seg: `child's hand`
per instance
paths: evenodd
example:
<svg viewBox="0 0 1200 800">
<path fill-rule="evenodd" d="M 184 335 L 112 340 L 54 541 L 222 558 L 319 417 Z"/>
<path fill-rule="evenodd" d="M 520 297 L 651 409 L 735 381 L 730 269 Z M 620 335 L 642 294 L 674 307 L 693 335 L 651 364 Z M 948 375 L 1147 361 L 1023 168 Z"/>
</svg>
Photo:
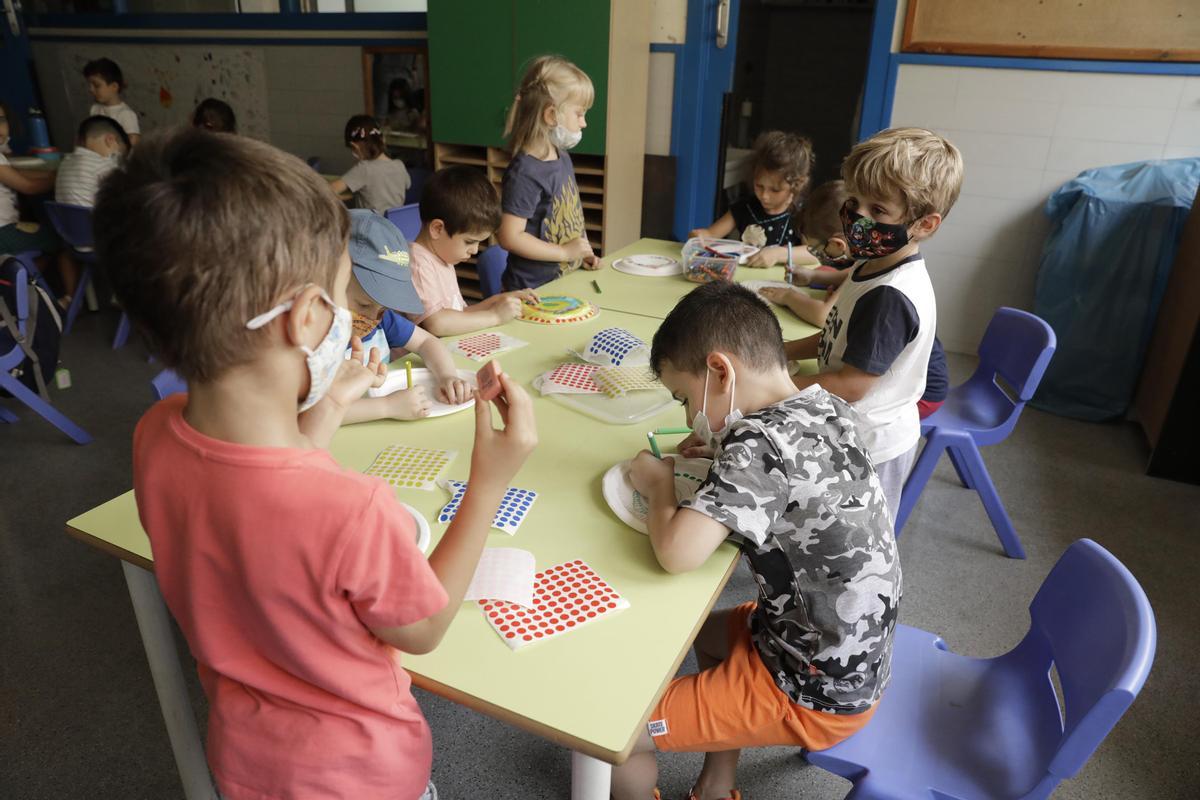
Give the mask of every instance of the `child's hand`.
<svg viewBox="0 0 1200 800">
<path fill-rule="evenodd" d="M 714 454 L 713 448 L 704 443 L 696 433 L 691 433 L 683 440 L 679 444 L 677 448 L 678 453 L 686 458 L 712 458 Z"/>
<path fill-rule="evenodd" d="M 452 405 L 456 405 L 467 402 L 472 397 L 472 389 L 470 385 L 456 375 L 438 379 L 438 397 L 442 402 Z"/>
<path fill-rule="evenodd" d="M 508 295 L 515 296 L 524 304 L 535 305 L 540 302 L 540 298 L 533 289 L 525 288 L 512 291 L 507 293 Z"/>
<path fill-rule="evenodd" d="M 412 420 L 424 418 L 430 413 L 431 404 L 424 387 L 416 386 L 412 389 L 400 391 L 387 395 L 387 417 L 403 420 Z"/>
<path fill-rule="evenodd" d="M 477 391 L 475 409 L 476 429 L 469 482 L 473 486 L 486 487 L 501 492 L 505 490 L 537 443 L 537 430 L 531 400 L 523 388 L 506 374 L 502 373 L 498 376 L 502 389 L 501 394 L 491 403 L 479 401 Z M 492 403 L 499 411 L 505 427 L 498 430 L 493 427 Z"/>
<path fill-rule="evenodd" d="M 632 461 L 630 469 L 630 481 L 636 491 L 650 501 L 657 497 L 667 493 L 674 494 L 674 459 L 670 457 L 657 458 L 649 450 L 642 450 Z"/>
<path fill-rule="evenodd" d="M 363 345 L 360 337 L 351 337 L 351 357 L 340 364 L 336 375 L 327 393 L 327 397 L 337 405 L 344 409 L 357 400 L 369 389 L 381 386 L 387 376 L 387 367 L 382 361 L 378 348 L 372 348 L 366 364 L 363 363 Z"/>
<path fill-rule="evenodd" d="M 601 268 L 600 258 L 594 255 L 584 258 L 583 263 L 584 268 L 590 270 L 597 270 Z"/>
<path fill-rule="evenodd" d="M 566 261 L 581 261 L 590 257 L 594 257 L 593 249 L 586 238 L 580 237 L 568 242 L 562 245 Z"/>
<path fill-rule="evenodd" d="M 838 236 L 835 236 L 826 241 L 825 248 L 825 253 L 828 257 L 838 259 L 845 257 L 850 253 L 846 241 Z"/>
<path fill-rule="evenodd" d="M 746 266 L 753 267 L 769 267 L 786 260 L 786 248 L 779 246 L 771 246 L 761 248 L 746 260 Z"/>
<path fill-rule="evenodd" d="M 786 305 L 788 296 L 795 290 L 781 287 L 764 287 L 758 291 L 762 297 L 772 303 L 780 305 Z"/>
<path fill-rule="evenodd" d="M 705 228 L 698 228 L 690 231 L 688 235 L 688 239 L 698 238 L 703 239 L 712 238 L 707 229 Z"/>
<path fill-rule="evenodd" d="M 807 286 L 811 283 L 816 272 L 816 270 L 800 267 L 796 267 L 789 270 L 792 286 Z"/>
<path fill-rule="evenodd" d="M 498 323 L 501 324 L 521 316 L 523 302 L 518 291 L 495 295 L 484 302 L 489 309 L 495 313 Z"/>
</svg>

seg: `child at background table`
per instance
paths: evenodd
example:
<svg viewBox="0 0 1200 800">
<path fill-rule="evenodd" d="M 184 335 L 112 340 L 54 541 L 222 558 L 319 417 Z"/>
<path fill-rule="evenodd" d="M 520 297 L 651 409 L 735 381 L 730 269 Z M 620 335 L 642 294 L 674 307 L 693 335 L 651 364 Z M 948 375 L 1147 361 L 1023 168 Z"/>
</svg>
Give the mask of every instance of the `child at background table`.
<svg viewBox="0 0 1200 800">
<path fill-rule="evenodd" d="M 362 338 L 364 352 L 378 352 L 382 364 L 408 351 L 417 354 L 435 377 L 438 400 L 450 404 L 463 403 L 471 397 L 471 388 L 458 374 L 448 348 L 435 336 L 413 324 L 403 313 L 420 313 L 423 307 L 413 282 L 408 244 L 397 228 L 385 218 L 367 210 L 352 210 L 350 214 L 349 254 L 353 267 L 347 293 L 353 335 Z M 379 397 L 360 397 L 345 410 L 344 420 L 346 424 L 386 418 L 415 419 L 427 416 L 430 410 L 430 399 L 422 386 L 416 386 Z"/>
<path fill-rule="evenodd" d="M 885 497 L 855 424 L 856 415 L 845 402 L 816 385 L 797 392 L 789 376 L 779 323 L 765 303 L 737 283 L 715 282 L 692 290 L 667 316 L 652 340 L 651 367 L 684 408 L 693 429 L 715 461 L 693 499 L 676 503 L 673 460 L 642 451 L 633 461 L 630 480 L 649 505 L 647 524 L 654 555 L 666 572 L 677 573 L 698 569 L 733 532 L 759 587 L 758 601 L 712 613 L 694 642 L 700 673 L 672 680 L 626 763 L 613 771 L 613 796 L 619 800 L 650 800 L 657 776 L 656 750 L 707 753 L 690 797 L 697 800 L 736 799 L 736 766 L 742 747 L 782 745 L 825 750 L 865 726 L 890 678 L 892 640 L 901 594 L 901 570 Z"/>
<path fill-rule="evenodd" d="M 849 197 L 841 211 L 843 230 L 852 256 L 861 260 L 842 283 L 820 333 L 785 345 L 790 360 L 818 358 L 820 374 L 795 377 L 800 390 L 815 382 L 851 403 L 860 416 L 859 432 L 879 473 L 894 520 L 905 479 L 915 459 L 920 435 L 918 404 L 924 394 L 936 327 L 936 299 L 918 244 L 935 233 L 959 194 L 964 166 L 958 149 L 943 137 L 921 128 L 888 129 L 855 146 L 841 166 Z"/>
<path fill-rule="evenodd" d="M 424 306 L 424 311 L 405 315 L 413 322 L 439 337 L 468 333 L 503 324 L 521 315 L 522 301 L 537 302 L 537 296 L 531 289 L 525 289 L 497 294 L 471 306 L 467 306 L 459 288 L 455 266 L 478 253 L 480 244 L 486 241 L 499 227 L 502 215 L 500 201 L 492 184 L 483 172 L 470 166 L 463 165 L 445 168 L 432 175 L 425 185 L 420 203 L 421 230 L 411 248 L 413 282 Z"/>
<path fill-rule="evenodd" d="M 131 148 L 131 141 L 119 123 L 110 117 L 97 115 L 86 118 L 79 126 L 74 150 L 63 159 L 59 167 L 55 184 L 55 198 L 57 202 L 88 207 L 93 207 L 101 179 L 118 167 Z"/>
<path fill-rule="evenodd" d="M 53 188 L 55 177 L 54 170 L 19 170 L 11 165 L 6 155 L 12 117 L 7 105 L 0 101 L 0 253 L 15 254 L 27 251 L 36 251 L 46 256 L 59 252 L 58 265 L 65 285 L 69 282 L 69 293 L 74 291 L 76 270 L 55 232 L 47 225 L 21 221 L 18 200 L 19 194 L 36 195 L 47 193 Z"/>
<path fill-rule="evenodd" d="M 120 67 L 114 62 L 106 57 L 87 62 L 82 71 L 94 102 L 89 111 L 90 115 L 100 115 L 110 117 L 119 123 L 129 138 L 131 145 L 136 145 L 140 139 L 140 125 L 137 113 L 123 100 L 122 93 L 127 86 Z"/>
<path fill-rule="evenodd" d="M 586 123 L 585 115 L 595 99 L 591 79 L 573 63 L 556 56 L 542 56 L 535 60 L 524 75 L 507 119 L 505 132 L 512 158 L 505 172 L 502 185 L 502 218 L 497 239 L 509 254 L 502 282 L 506 291 L 535 288 L 581 266 L 592 270 L 601 266 L 587 238 L 582 205 L 569 150 L 580 142 Z"/>
<path fill-rule="evenodd" d="M 745 262 L 748 267 L 766 267 L 785 262 L 791 248 L 802 244 L 799 216 L 811 178 L 814 158 L 810 141 L 805 137 L 781 131 L 769 131 L 761 134 L 754 142 L 752 160 L 752 194 L 735 201 L 727 212 L 709 226 L 691 231 L 688 238 L 724 238 L 739 230 L 742 240 L 761 248 Z"/>
<path fill-rule="evenodd" d="M 366 115 L 355 115 L 348 120 L 344 132 L 344 141 L 357 163 L 340 178 L 329 184 L 336 194 L 353 193 L 356 207 L 369 209 L 381 214 L 391 208 L 405 205 L 406 193 L 411 184 L 411 179 L 402 161 L 392 159 L 387 155 L 381 128 L 373 117 Z"/>
<path fill-rule="evenodd" d="M 194 110 L 191 122 L 194 127 L 216 132 L 236 134 L 237 130 L 236 116 L 231 106 L 227 103 L 216 98 L 209 97 L 200 102 Z"/>
<path fill-rule="evenodd" d="M 385 481 L 343 468 L 309 432 L 308 409 L 326 403 L 345 404 L 382 380 L 384 371 L 343 356 L 352 337 L 346 295 L 351 273 L 347 213 L 318 175 L 301 161 L 256 140 L 184 128 L 147 139 L 102 187 L 95 212 L 97 251 L 121 304 L 152 344 L 156 355 L 188 382 L 189 391 L 158 402 L 143 416 L 134 435 L 134 483 L 139 516 L 153 548 L 155 580 L 190 646 L 209 704 L 206 757 L 225 800 L 260 800 L 266 797 L 340 797 L 375 800 L 430 798 L 431 735 L 401 664 L 401 652 L 425 653 L 437 646 L 458 611 L 505 489 L 537 442 L 531 400 L 519 385 L 502 375 L 503 396 L 495 402 L 506 427 L 494 430 L 492 404 L 477 401 L 468 495 L 428 560 L 416 547 L 416 525 Z"/>
</svg>

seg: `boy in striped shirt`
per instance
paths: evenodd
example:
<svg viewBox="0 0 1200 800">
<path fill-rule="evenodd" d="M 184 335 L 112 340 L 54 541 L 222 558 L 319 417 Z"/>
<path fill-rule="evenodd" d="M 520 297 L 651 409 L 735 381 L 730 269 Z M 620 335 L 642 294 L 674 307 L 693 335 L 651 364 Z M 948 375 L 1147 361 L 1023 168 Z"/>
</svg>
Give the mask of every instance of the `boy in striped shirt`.
<svg viewBox="0 0 1200 800">
<path fill-rule="evenodd" d="M 119 123 L 108 117 L 96 115 L 89 117 L 82 122 L 78 130 L 75 150 L 64 158 L 57 174 L 55 189 L 56 200 L 61 203 L 90 207 L 94 205 L 94 201 L 101 179 L 118 166 L 130 148 L 130 140 Z"/>
</svg>

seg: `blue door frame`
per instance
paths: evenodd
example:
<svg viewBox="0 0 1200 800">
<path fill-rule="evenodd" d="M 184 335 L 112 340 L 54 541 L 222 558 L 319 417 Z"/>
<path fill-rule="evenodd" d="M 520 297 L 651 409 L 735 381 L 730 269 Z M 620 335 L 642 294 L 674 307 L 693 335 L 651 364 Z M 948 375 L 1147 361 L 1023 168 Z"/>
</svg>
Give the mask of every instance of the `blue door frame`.
<svg viewBox="0 0 1200 800">
<path fill-rule="evenodd" d="M 675 91 L 672 125 L 672 136 L 676 159 L 676 184 L 673 232 L 677 240 L 684 240 L 691 229 L 712 223 L 713 201 L 720 179 L 718 172 L 722 114 L 725 94 L 731 90 L 736 49 L 739 0 L 730 1 L 728 41 L 724 48 L 716 48 L 717 15 L 719 0 L 688 0 L 685 43 L 676 54 Z"/>
<path fill-rule="evenodd" d="M 4 76 L 0 84 L 0 100 L 4 101 L 11 113 L 10 126 L 12 137 L 10 145 L 14 153 L 23 153 L 28 146 L 28 110 L 39 103 L 32 76 L 32 56 L 24 20 L 20 11 L 9 16 L 10 0 L 0 0 L 0 7 L 5 10 L 0 16 L 0 23 L 2 43 L 0 47 L 0 75 Z"/>
</svg>

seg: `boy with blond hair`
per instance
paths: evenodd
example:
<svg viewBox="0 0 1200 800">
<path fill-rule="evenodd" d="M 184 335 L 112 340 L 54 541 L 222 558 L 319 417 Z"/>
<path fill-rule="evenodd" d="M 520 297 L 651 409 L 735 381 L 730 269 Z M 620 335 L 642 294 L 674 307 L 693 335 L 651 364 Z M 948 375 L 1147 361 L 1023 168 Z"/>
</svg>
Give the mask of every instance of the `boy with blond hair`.
<svg viewBox="0 0 1200 800">
<path fill-rule="evenodd" d="M 431 736 L 401 665 L 400 652 L 425 653 L 436 647 L 459 608 L 504 490 L 537 441 L 530 399 L 504 375 L 498 406 L 507 428 L 493 430 L 491 405 L 477 400 L 470 486 L 458 513 L 427 561 L 416 545 L 416 525 L 385 482 L 341 467 L 324 448 L 326 436 L 337 428 L 337 412 L 385 375 L 378 359 L 344 358 L 352 338 L 346 291 L 350 276 L 347 214 L 318 174 L 293 157 L 256 140 L 185 128 L 145 140 L 102 186 L 95 211 L 96 249 L 122 306 L 147 336 L 160 360 L 187 380 L 190 392 L 165 399 L 146 412 L 134 434 L 134 485 L 140 520 L 151 542 L 158 584 L 195 657 L 210 707 L 206 754 L 222 797 L 233 800 L 292 797 L 430 798 Z M 312 413 L 321 409 L 319 435 L 313 433 Z"/>
<path fill-rule="evenodd" d="M 963 161 L 957 147 L 932 131 L 916 128 L 887 129 L 856 145 L 841 166 L 848 197 L 840 212 L 843 230 L 851 255 L 859 260 L 841 286 L 820 333 L 785 345 L 789 360 L 818 358 L 820 374 L 795 378 L 798 389 L 817 383 L 850 403 L 860 417 L 859 431 L 873 460 L 895 520 L 904 481 L 915 459 L 920 430 L 917 404 L 923 393 L 936 327 L 936 301 L 919 245 L 934 234 L 958 197 L 963 177 Z"/>
</svg>

